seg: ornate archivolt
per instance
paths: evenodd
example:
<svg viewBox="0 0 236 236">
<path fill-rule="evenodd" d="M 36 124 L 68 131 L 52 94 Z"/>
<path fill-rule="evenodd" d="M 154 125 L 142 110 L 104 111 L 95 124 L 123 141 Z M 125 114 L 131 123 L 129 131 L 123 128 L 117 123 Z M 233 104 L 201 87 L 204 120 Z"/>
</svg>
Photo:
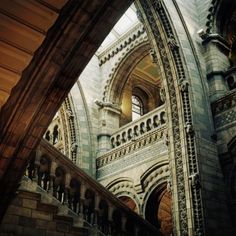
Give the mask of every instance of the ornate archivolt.
<svg viewBox="0 0 236 236">
<path fill-rule="evenodd" d="M 142 201 L 142 208 L 141 210 L 144 216 L 146 215 L 145 212 L 146 206 L 150 196 L 154 190 L 158 188 L 164 184 L 167 184 L 167 188 L 169 192 L 170 190 L 170 173 L 169 166 L 168 162 L 161 162 L 163 163 L 159 163 L 149 169 L 141 176 L 140 180 L 141 184 L 144 194 Z"/>
<path fill-rule="evenodd" d="M 149 54 L 150 48 L 150 47 L 149 43 L 141 41 L 141 42 L 133 47 L 132 50 L 127 50 L 120 58 L 119 57 L 117 62 L 111 70 L 109 77 L 106 81 L 103 92 L 103 96 L 102 100 L 105 102 L 109 101 L 115 104 L 119 104 L 120 100 L 121 94 L 117 94 L 118 91 L 122 91 L 122 89 L 129 76 L 129 75 L 133 70 L 136 65 L 140 60 L 142 58 L 146 55 Z M 132 64 L 126 62 L 128 61 L 132 61 Z"/>
<path fill-rule="evenodd" d="M 159 0 L 141 0 L 136 3 L 140 10 L 140 14 L 144 24 L 146 24 L 148 33 L 156 53 L 158 63 L 163 72 L 163 81 L 165 92 L 167 113 L 169 114 L 168 121 L 170 125 L 168 131 L 169 143 L 170 163 L 171 175 L 173 175 L 171 179 L 172 193 L 177 198 L 173 202 L 173 209 L 179 216 L 175 215 L 175 227 L 181 235 L 189 235 L 190 232 L 195 231 L 196 235 L 204 235 L 203 217 L 201 197 L 201 190 L 200 185 L 195 183 L 199 178 L 199 170 L 196 149 L 196 143 L 192 118 L 191 104 L 189 90 L 189 84 L 183 58 L 182 53 L 178 45 L 178 39 L 163 2 Z M 193 215 L 193 225 L 188 219 L 188 215 Z M 191 208 L 187 207 L 187 204 L 190 204 Z M 183 171 L 187 169 L 187 174 Z"/>
<path fill-rule="evenodd" d="M 132 32 L 128 32 L 128 37 L 121 38 L 114 46 L 112 44 L 112 48 L 109 48 L 103 52 L 99 55 L 98 56 L 100 62 L 99 65 L 101 66 L 113 57 L 120 52 L 122 52 L 121 57 L 118 58 L 118 61 L 123 60 L 121 59 L 134 48 L 140 44 L 146 41 L 148 41 L 147 34 L 146 36 L 145 30 L 142 24 L 139 24 L 130 31 Z"/>
<path fill-rule="evenodd" d="M 137 213 L 141 214 L 140 209 L 141 205 L 140 204 L 140 199 L 136 191 L 135 192 L 134 184 L 133 180 L 130 178 L 119 178 L 117 179 L 116 179 L 107 185 L 106 188 L 111 192 L 117 197 L 119 198 L 122 197 L 128 197 L 133 200 L 136 204 L 137 208 Z"/>
<path fill-rule="evenodd" d="M 159 163 L 153 166 L 144 173 L 140 178 L 140 183 L 141 181 L 142 188 L 146 195 L 147 195 L 155 188 L 164 182 L 167 182 L 170 176 L 169 163 L 167 162 L 161 163 Z"/>
</svg>

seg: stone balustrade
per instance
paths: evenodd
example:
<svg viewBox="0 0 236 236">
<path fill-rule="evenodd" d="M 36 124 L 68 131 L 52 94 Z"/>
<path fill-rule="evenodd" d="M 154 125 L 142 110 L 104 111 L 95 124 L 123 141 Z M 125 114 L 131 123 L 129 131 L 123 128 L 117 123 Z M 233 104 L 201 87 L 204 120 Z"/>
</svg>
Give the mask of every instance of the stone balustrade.
<svg viewBox="0 0 236 236">
<path fill-rule="evenodd" d="M 122 127 L 116 132 L 111 136 L 111 144 L 112 148 L 115 148 L 126 143 L 134 141 L 141 136 L 145 134 L 154 130 L 158 129 L 166 124 L 165 104 L 161 106 L 148 113 L 144 115 L 138 119 Z"/>
<path fill-rule="evenodd" d="M 70 160 L 57 150 L 50 144 L 46 141 L 42 140 L 37 150 L 33 155 L 26 172 L 27 176 L 34 181 L 63 204 L 67 206 L 75 212 L 78 216 L 83 225 L 89 225 L 95 227 L 106 235 L 118 236 L 127 235 L 131 236 L 160 235 L 158 230 L 127 207 L 100 184 L 90 177 Z"/>
<path fill-rule="evenodd" d="M 162 126 L 157 129 L 153 130 L 150 132 L 148 132 L 141 136 L 131 142 L 128 142 L 125 144 L 112 149 L 105 154 L 101 156 L 96 159 L 96 165 L 98 169 L 107 165 L 114 161 L 115 161 L 133 153 L 134 152 L 146 146 L 151 145 L 162 140 L 163 140 L 163 145 L 166 145 L 168 141 L 166 135 L 166 131 L 165 133 L 166 127 Z"/>
</svg>

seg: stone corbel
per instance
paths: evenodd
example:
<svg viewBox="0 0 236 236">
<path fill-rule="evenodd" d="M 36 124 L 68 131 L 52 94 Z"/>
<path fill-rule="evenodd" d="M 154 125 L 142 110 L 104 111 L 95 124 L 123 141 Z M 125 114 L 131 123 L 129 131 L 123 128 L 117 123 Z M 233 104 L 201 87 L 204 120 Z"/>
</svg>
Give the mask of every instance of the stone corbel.
<svg viewBox="0 0 236 236">
<path fill-rule="evenodd" d="M 209 43 L 214 43 L 224 50 L 228 53 L 230 52 L 230 46 L 228 42 L 220 35 L 215 33 L 211 33 L 213 34 L 206 34 L 205 38 L 203 38 L 200 36 L 203 40 L 202 43 L 203 45 L 207 45 Z"/>
<path fill-rule="evenodd" d="M 115 111 L 113 112 L 120 114 L 121 112 L 120 106 L 117 104 L 110 102 L 105 102 L 97 99 L 93 102 L 100 108 L 98 109 L 106 109 L 111 111 Z"/>
</svg>

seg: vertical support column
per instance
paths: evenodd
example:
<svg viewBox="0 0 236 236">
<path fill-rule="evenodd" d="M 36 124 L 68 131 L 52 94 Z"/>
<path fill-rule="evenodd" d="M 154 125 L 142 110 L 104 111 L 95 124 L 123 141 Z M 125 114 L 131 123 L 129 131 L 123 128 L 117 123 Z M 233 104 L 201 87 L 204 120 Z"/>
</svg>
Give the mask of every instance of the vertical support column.
<svg viewBox="0 0 236 236">
<path fill-rule="evenodd" d="M 54 191 L 54 186 L 55 174 L 56 166 L 57 166 L 56 162 L 52 160 L 51 163 L 50 173 L 49 180 L 49 186 L 48 191 L 53 197 Z"/>
<path fill-rule="evenodd" d="M 39 170 L 40 164 L 41 152 L 40 150 L 36 150 L 35 162 L 34 164 L 33 179 L 38 185 L 39 183 Z"/>
<path fill-rule="evenodd" d="M 126 226 L 127 218 L 123 213 L 121 219 L 121 225 L 122 223 L 121 228 L 122 232 L 122 236 L 125 236 L 126 234 Z"/>
<path fill-rule="evenodd" d="M 202 44 L 206 47 L 206 63 L 207 77 L 209 86 L 209 90 L 210 100 L 212 102 L 221 97 L 229 90 L 228 87 L 227 82 L 225 78 L 225 70 L 229 68 L 230 64 L 228 57 L 229 51 L 230 51 L 228 43 L 219 35 L 217 34 L 209 34 L 211 35 L 207 35 L 205 40 L 204 40 Z"/>
<path fill-rule="evenodd" d="M 101 156 L 112 148 L 110 138 L 112 133 L 119 128 L 119 122 L 121 111 L 118 105 L 110 102 L 105 102 L 96 100 L 95 103 L 99 108 L 99 116 L 100 123 L 99 127 L 100 131 L 97 137 L 98 141 L 98 152 L 97 157 Z"/>
<path fill-rule="evenodd" d="M 95 227 L 97 228 L 98 226 L 98 217 L 99 205 L 100 197 L 98 193 L 95 193 L 95 204 L 94 208 L 95 206 L 94 211 L 94 222 L 93 222 Z"/>
<path fill-rule="evenodd" d="M 68 208 L 69 206 L 69 197 L 70 185 L 71 175 L 68 173 L 66 173 L 65 180 L 65 186 L 64 193 L 63 204 L 67 206 Z"/>
<path fill-rule="evenodd" d="M 112 222 L 113 224 L 113 217 L 112 219 L 113 210 L 114 210 L 112 205 L 109 203 L 108 204 L 108 235 L 111 236 L 112 236 L 113 227 Z"/>
<path fill-rule="evenodd" d="M 83 226 L 84 218 L 84 205 L 85 195 L 86 187 L 84 182 L 82 182 L 81 185 L 80 197 L 79 206 L 79 225 L 82 226 Z"/>
</svg>

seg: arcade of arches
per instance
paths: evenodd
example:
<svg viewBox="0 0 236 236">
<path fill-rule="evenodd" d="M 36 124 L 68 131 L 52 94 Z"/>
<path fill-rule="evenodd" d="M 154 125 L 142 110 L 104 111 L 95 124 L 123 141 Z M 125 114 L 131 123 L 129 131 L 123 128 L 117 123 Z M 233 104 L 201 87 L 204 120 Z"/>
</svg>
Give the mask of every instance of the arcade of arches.
<svg viewBox="0 0 236 236">
<path fill-rule="evenodd" d="M 0 235 L 33 235 L 33 229 L 47 235 L 68 230 L 68 235 L 75 235 L 73 230 L 77 227 L 87 235 L 92 232 L 115 236 L 128 235 L 236 235 L 236 150 L 236 1 L 224 0 L 137 0 L 91 1 L 69 0 L 54 1 L 50 0 L 1 0 L 0 5 L 0 193 Z M 67 221 L 68 228 L 57 226 L 52 233 L 39 219 L 47 209 L 50 221 Z M 24 198 L 34 201 L 37 206 L 24 205 Z M 74 225 L 66 218 L 73 215 Z M 37 215 L 36 210 L 42 211 Z"/>
</svg>

